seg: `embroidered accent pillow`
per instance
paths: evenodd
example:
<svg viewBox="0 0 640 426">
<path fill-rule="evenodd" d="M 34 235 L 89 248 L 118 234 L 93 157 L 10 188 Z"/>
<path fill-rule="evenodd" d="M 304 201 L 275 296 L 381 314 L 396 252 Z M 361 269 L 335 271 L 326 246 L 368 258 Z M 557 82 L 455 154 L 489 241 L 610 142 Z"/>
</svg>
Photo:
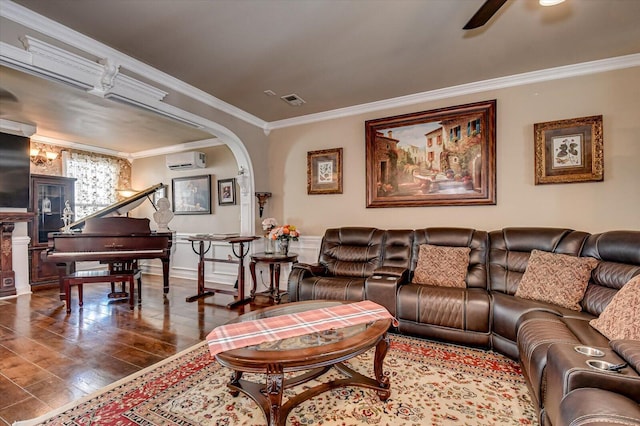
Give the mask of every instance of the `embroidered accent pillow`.
<svg viewBox="0 0 640 426">
<path fill-rule="evenodd" d="M 524 274 L 518 286 L 515 296 L 527 299 L 550 303 L 580 312 L 581 308 L 579 302 L 583 299 L 592 271 L 598 263 L 597 259 L 589 257 L 579 257 L 536 250 L 532 250 L 530 258 Z"/>
<path fill-rule="evenodd" d="M 590 325 L 610 340 L 625 339 L 640 340 L 640 275 L 637 275 L 625 284 L 615 295 L 599 317 L 590 321 Z"/>
<path fill-rule="evenodd" d="M 419 246 L 419 254 L 417 263 L 413 278 L 413 283 L 437 286 L 466 288 L 466 277 L 469 264 L 470 247 L 457 247 L 439 246 L 424 244 Z"/>
</svg>

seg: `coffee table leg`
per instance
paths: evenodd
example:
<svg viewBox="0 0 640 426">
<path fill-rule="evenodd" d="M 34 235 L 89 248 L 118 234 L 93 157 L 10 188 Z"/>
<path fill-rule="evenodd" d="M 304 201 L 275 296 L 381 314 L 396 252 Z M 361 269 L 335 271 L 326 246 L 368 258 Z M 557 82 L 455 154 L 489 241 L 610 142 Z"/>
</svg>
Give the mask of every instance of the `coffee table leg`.
<svg viewBox="0 0 640 426">
<path fill-rule="evenodd" d="M 230 393 L 233 397 L 237 397 L 239 395 L 239 391 L 235 388 L 231 388 L 231 386 L 241 387 L 239 382 L 243 374 L 243 372 L 239 371 L 233 371 L 231 375 L 230 383 L 228 385 L 230 388 Z"/>
<path fill-rule="evenodd" d="M 285 425 L 286 418 L 280 419 L 280 409 L 282 404 L 282 400 L 284 384 L 284 375 L 282 366 L 272 364 L 267 367 L 266 388 L 267 396 L 269 400 L 270 409 L 269 418 L 269 425 Z"/>
<path fill-rule="evenodd" d="M 376 346 L 374 361 L 374 371 L 375 377 L 380 387 L 385 389 L 376 391 L 381 401 L 385 401 L 389 398 L 391 393 L 390 390 L 389 378 L 383 374 L 383 362 L 388 350 L 390 346 L 390 341 L 387 333 L 386 332 Z"/>
</svg>

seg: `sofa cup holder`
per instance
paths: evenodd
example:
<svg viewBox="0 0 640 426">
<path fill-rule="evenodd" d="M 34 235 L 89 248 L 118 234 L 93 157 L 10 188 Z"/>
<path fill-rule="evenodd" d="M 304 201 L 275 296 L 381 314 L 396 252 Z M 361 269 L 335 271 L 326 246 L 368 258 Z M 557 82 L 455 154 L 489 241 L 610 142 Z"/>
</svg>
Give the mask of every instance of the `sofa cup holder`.
<svg viewBox="0 0 640 426">
<path fill-rule="evenodd" d="M 587 356 L 594 357 L 602 357 L 606 354 L 601 350 L 593 347 L 585 346 L 575 346 L 574 349 L 577 352 Z"/>
<path fill-rule="evenodd" d="M 619 373 L 621 369 L 626 367 L 628 365 L 624 364 L 614 364 L 606 361 L 600 360 L 591 359 L 586 361 L 588 366 L 597 370 L 614 373 Z"/>
</svg>

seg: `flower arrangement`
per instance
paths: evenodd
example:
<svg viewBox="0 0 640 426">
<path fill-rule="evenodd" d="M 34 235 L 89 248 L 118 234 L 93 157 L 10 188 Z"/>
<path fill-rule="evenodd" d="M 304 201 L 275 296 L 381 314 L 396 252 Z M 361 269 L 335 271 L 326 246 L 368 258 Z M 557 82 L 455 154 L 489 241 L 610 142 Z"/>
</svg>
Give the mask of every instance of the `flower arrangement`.
<svg viewBox="0 0 640 426">
<path fill-rule="evenodd" d="M 269 239 L 276 240 L 289 240 L 298 241 L 300 234 L 299 230 L 293 225 L 286 224 L 286 225 L 275 227 L 269 231 Z"/>
<path fill-rule="evenodd" d="M 263 231 L 267 234 L 276 227 L 278 226 L 278 224 L 275 218 L 267 218 L 263 220 L 261 224 L 262 224 Z"/>
</svg>

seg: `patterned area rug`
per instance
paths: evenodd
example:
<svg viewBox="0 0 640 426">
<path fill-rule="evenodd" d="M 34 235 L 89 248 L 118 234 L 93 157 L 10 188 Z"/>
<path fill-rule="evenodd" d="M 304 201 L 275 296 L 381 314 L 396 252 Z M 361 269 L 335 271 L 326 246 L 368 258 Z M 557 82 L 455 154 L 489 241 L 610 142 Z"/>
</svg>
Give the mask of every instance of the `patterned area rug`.
<svg viewBox="0 0 640 426">
<path fill-rule="evenodd" d="M 392 396 L 385 402 L 380 401 L 374 391 L 362 388 L 350 387 L 328 391 L 299 405 L 288 416 L 287 425 L 474 425 L 536 425 L 536 415 L 518 364 L 496 353 L 401 336 L 391 334 L 391 346 L 384 363 L 384 372 L 390 376 Z M 42 424 L 51 425 L 264 425 L 267 421 L 258 406 L 246 396 L 231 397 L 226 387 L 231 371 L 221 366 L 209 355 L 206 345 L 202 344 L 122 380 L 95 394 L 34 420 L 16 423 L 21 426 Z M 373 377 L 373 349 L 345 363 L 357 371 Z M 318 382 L 314 380 L 285 391 L 285 399 Z M 257 374 L 245 374 L 243 378 L 263 382 L 265 377 Z M 340 374 L 332 370 L 317 380 L 325 381 Z"/>
</svg>

